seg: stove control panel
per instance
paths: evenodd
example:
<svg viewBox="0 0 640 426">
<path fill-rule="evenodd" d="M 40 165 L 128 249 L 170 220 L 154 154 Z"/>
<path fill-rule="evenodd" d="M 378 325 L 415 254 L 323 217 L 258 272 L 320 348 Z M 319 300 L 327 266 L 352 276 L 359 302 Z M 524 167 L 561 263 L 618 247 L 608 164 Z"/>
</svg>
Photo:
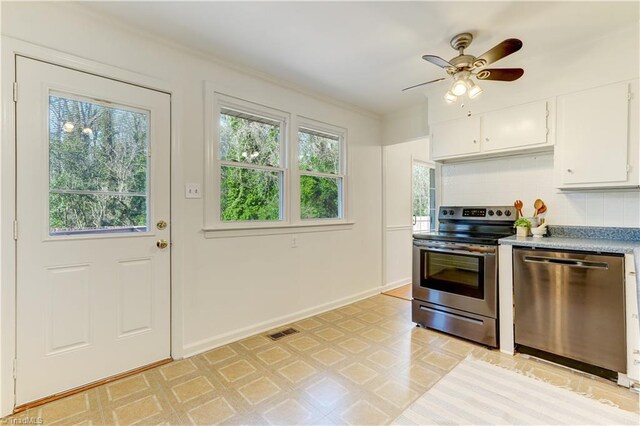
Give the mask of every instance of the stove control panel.
<svg viewBox="0 0 640 426">
<path fill-rule="evenodd" d="M 455 207 L 444 206 L 440 208 L 438 218 L 441 220 L 453 221 L 457 220 L 466 221 L 481 220 L 488 221 L 514 221 L 517 215 L 515 208 L 511 206 L 479 207 L 471 206 Z"/>
</svg>

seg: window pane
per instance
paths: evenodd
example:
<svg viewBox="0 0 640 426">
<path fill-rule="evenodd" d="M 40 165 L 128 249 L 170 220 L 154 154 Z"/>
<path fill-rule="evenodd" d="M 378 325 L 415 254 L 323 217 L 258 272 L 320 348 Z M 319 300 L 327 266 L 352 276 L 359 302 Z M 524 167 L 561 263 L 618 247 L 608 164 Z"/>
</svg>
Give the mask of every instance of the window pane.
<svg viewBox="0 0 640 426">
<path fill-rule="evenodd" d="M 340 202 L 340 196 L 341 178 L 332 178 L 300 175 L 300 197 L 301 219 L 307 219 L 330 218 L 336 218 L 340 217 L 340 210 L 339 206 Z"/>
<path fill-rule="evenodd" d="M 435 217 L 435 186 L 434 169 L 426 165 L 418 163 L 413 163 L 413 217 L 413 232 L 421 232 L 433 229 Z"/>
<path fill-rule="evenodd" d="M 220 158 L 224 161 L 230 161 L 276 167 L 280 167 L 280 125 L 256 118 L 252 119 L 246 113 L 241 117 L 225 113 L 220 113 Z"/>
<path fill-rule="evenodd" d="M 280 220 L 280 193 L 282 173 L 269 171 L 250 169 L 241 167 L 221 166 L 221 221 L 245 221 L 249 220 L 266 221 Z"/>
<path fill-rule="evenodd" d="M 59 193 L 51 192 L 50 197 L 50 235 L 60 235 L 121 232 L 147 232 L 146 206 L 147 202 L 145 196 L 131 196 L 75 193 Z"/>
<path fill-rule="evenodd" d="M 132 111 L 122 107 L 109 107 L 92 102 L 51 95 L 49 99 L 49 152 L 50 234 L 108 230 L 135 227 L 146 230 L 148 213 L 148 113 Z"/>
<path fill-rule="evenodd" d="M 298 136 L 299 166 L 301 170 L 335 174 L 339 174 L 339 142 L 338 137 L 322 136 L 321 134 L 317 134 L 305 131 L 299 131 Z"/>
</svg>

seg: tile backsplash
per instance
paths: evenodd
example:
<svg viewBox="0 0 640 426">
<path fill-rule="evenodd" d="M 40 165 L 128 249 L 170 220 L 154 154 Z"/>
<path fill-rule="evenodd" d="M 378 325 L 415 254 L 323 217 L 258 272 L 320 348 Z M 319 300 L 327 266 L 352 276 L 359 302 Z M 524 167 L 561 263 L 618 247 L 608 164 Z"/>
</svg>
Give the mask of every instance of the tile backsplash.
<svg viewBox="0 0 640 426">
<path fill-rule="evenodd" d="M 509 157 L 443 165 L 441 177 L 441 205 L 512 205 L 517 198 L 524 202 L 523 211 L 526 217 L 533 214 L 533 203 L 537 197 L 543 199 L 548 208 L 546 215 L 548 223 L 560 225 L 621 227 L 640 227 L 640 190 L 583 192 L 561 193 L 553 187 L 553 154 L 547 153 L 525 156 Z"/>
</svg>

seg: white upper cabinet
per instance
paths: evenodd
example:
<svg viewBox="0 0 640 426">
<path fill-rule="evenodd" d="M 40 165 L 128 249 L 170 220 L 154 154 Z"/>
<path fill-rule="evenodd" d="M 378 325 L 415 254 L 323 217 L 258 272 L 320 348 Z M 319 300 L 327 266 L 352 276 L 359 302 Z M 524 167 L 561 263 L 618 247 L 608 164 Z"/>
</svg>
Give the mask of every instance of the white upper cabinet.
<svg viewBox="0 0 640 426">
<path fill-rule="evenodd" d="M 546 101 L 539 101 L 484 114 L 482 118 L 482 151 L 486 152 L 528 147 L 536 145 L 543 145 L 547 143 L 548 129 L 547 118 L 548 114 Z"/>
<path fill-rule="evenodd" d="M 556 186 L 561 189 L 574 189 L 630 187 L 638 186 L 638 120 L 637 99 L 633 99 L 632 92 L 637 93 L 637 81 L 612 84 L 557 97 L 557 144 L 555 150 L 554 161 L 556 172 Z"/>
<path fill-rule="evenodd" d="M 452 120 L 447 122 L 431 125 L 431 135 L 432 159 L 439 159 L 471 154 L 480 152 L 480 117 L 467 117 L 460 119 Z"/>
<path fill-rule="evenodd" d="M 539 101 L 464 118 L 431 125 L 431 135 L 432 159 L 443 161 L 482 156 L 482 157 L 502 155 L 529 150 L 539 150 L 551 148 L 553 142 L 550 137 L 549 112 L 552 102 L 548 101 Z"/>
</svg>

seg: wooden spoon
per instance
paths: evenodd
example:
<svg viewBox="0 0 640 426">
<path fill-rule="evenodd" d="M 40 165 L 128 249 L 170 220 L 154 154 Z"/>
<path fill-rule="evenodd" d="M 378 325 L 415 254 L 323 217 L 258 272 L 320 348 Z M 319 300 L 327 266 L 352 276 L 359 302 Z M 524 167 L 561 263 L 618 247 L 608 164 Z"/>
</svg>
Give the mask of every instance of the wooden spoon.
<svg viewBox="0 0 640 426">
<path fill-rule="evenodd" d="M 523 202 L 520 200 L 515 200 L 514 205 L 520 216 L 521 217 L 523 217 L 522 209 L 523 207 Z"/>
<path fill-rule="evenodd" d="M 540 199 L 536 199 L 534 203 L 534 215 L 532 216 L 536 217 L 540 208 L 543 206 L 544 206 L 544 202 Z"/>
<path fill-rule="evenodd" d="M 543 204 L 542 207 L 540 207 L 537 211 L 537 215 L 540 215 L 546 212 L 547 210 L 547 206 Z"/>
</svg>

